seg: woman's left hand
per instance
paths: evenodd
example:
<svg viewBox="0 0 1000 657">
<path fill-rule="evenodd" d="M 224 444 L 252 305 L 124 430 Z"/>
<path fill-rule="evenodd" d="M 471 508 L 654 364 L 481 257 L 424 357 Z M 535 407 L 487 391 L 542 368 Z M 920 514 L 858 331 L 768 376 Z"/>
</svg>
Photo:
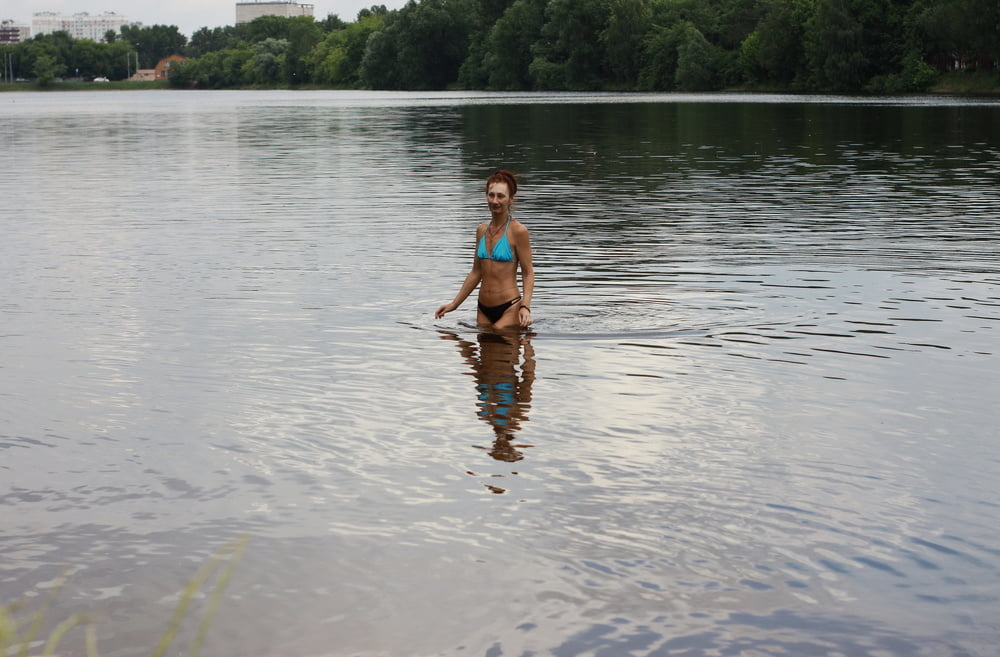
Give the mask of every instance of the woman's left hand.
<svg viewBox="0 0 1000 657">
<path fill-rule="evenodd" d="M 521 327 L 524 328 L 528 327 L 532 322 L 531 312 L 529 307 L 524 306 L 520 306 L 518 313 L 519 322 Z"/>
</svg>

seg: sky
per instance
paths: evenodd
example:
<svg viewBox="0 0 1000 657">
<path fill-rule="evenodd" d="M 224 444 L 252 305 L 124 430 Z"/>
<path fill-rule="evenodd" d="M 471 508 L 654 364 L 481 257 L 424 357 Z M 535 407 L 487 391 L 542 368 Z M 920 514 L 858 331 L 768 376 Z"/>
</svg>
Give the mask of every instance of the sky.
<svg viewBox="0 0 1000 657">
<path fill-rule="evenodd" d="M 11 19 L 20 24 L 30 25 L 33 13 L 45 11 L 69 14 L 84 12 L 95 14 L 111 11 L 122 15 L 132 22 L 140 22 L 145 26 L 157 25 L 176 25 L 187 38 L 202 27 L 216 27 L 235 24 L 235 0 L 4 0 L 0 5 L 0 19 L 6 20 Z M 401 8 L 407 0 L 298 0 L 303 4 L 314 4 L 314 17 L 321 20 L 329 14 L 336 14 L 343 20 L 353 23 L 359 10 L 374 5 L 384 5 L 391 10 Z"/>
</svg>

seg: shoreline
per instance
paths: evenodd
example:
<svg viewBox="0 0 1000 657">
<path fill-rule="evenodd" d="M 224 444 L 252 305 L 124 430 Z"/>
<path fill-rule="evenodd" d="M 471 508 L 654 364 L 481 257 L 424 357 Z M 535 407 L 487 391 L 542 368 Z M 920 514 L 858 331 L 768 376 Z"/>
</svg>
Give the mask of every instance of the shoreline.
<svg viewBox="0 0 1000 657">
<path fill-rule="evenodd" d="M 171 90 L 184 91 L 188 89 L 172 87 L 168 81 L 133 81 L 124 80 L 108 82 L 55 82 L 45 86 L 40 86 L 32 82 L 0 83 L 0 93 L 9 92 L 13 93 L 29 91 L 42 92 L 143 90 Z M 916 93 L 935 95 L 1000 96 L 1000 75 L 995 74 L 969 73 L 944 73 L 926 91 Z M 860 90 L 848 92 L 818 91 L 796 92 L 789 89 L 736 87 L 728 89 L 717 90 L 716 92 L 738 91 L 746 93 L 792 93 L 809 96 L 835 93 L 849 95 L 883 95 Z M 319 85 L 305 85 L 297 87 L 277 86 L 225 87 L 224 90 L 257 90 L 268 89 L 293 91 L 298 90 L 346 90 L 342 87 L 330 87 Z M 895 96 L 911 96 L 914 92 L 888 94 Z M 621 93 L 623 91 L 609 89 L 601 91 Z M 489 91 L 484 88 L 466 91 Z M 649 93 L 635 90 L 634 93 Z"/>
</svg>

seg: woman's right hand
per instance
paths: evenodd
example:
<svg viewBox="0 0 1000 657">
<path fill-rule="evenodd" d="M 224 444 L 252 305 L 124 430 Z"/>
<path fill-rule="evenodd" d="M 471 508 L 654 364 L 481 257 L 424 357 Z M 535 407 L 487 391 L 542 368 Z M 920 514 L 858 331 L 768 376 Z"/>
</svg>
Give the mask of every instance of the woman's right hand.
<svg viewBox="0 0 1000 657">
<path fill-rule="evenodd" d="M 454 310 L 453 304 L 449 303 L 443 305 L 439 307 L 435 313 L 435 318 L 439 319 L 443 317 L 445 314 Z"/>
</svg>

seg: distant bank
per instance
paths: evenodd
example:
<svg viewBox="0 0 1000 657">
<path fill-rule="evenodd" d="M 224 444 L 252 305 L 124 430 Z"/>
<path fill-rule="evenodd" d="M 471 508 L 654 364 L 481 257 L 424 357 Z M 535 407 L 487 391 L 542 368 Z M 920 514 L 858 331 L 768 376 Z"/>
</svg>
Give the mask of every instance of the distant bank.
<svg viewBox="0 0 1000 657">
<path fill-rule="evenodd" d="M 33 91 L 86 91 L 171 89 L 170 83 L 166 80 L 154 81 L 133 81 L 124 80 L 107 82 L 53 82 L 43 87 L 31 81 L 25 81 L 14 83 L 0 83 L 0 92 Z M 941 75 L 926 93 L 939 94 L 1000 95 L 1000 76 L 990 73 L 955 72 Z M 765 93 L 787 93 L 788 89 L 769 88 L 741 89 L 741 90 Z M 333 90 L 338 88 L 313 85 L 297 87 L 310 90 L 325 89 Z M 246 89 L 260 89 L 264 88 L 289 89 L 283 86 L 267 87 L 256 86 Z M 812 94 L 826 94 L 827 92 L 816 91 Z"/>
</svg>

